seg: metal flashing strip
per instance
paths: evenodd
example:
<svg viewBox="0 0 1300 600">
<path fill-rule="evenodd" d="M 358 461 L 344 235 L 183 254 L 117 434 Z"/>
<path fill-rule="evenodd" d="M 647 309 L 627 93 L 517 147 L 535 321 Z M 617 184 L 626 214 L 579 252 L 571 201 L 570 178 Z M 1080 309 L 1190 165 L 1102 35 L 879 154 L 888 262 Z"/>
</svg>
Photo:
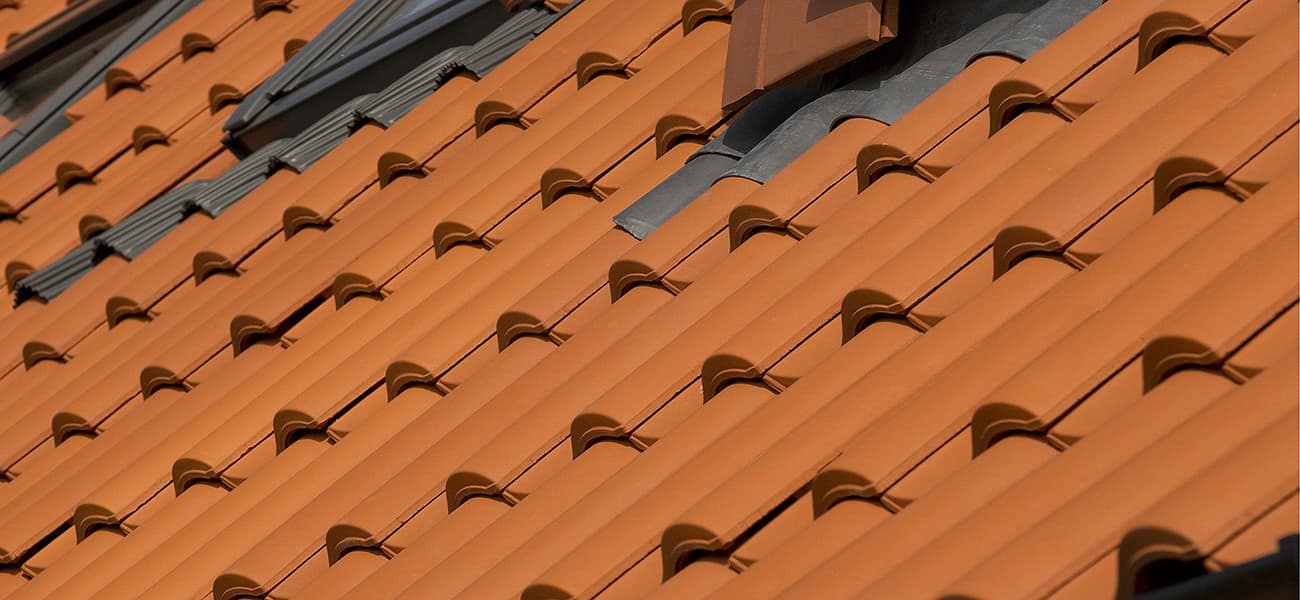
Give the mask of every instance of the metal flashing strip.
<svg viewBox="0 0 1300 600">
<path fill-rule="evenodd" d="M 1007 55 L 1025 61 L 1101 5 L 1102 0 L 1049 0 L 1041 6 L 1031 11 L 1002 32 L 972 56 L 970 61 L 982 55 L 995 54 Z"/>
<path fill-rule="evenodd" d="M 403 13 L 410 0 L 357 0 L 348 7 L 319 34 L 313 38 L 279 69 L 249 95 L 237 108 L 226 124 L 226 129 L 233 130 L 247 126 L 276 99 L 301 84 L 302 80 L 324 63 L 334 60 L 350 46 L 370 35 Z M 442 5 L 450 0 L 438 0 Z"/>
<path fill-rule="evenodd" d="M 891 125 L 966 67 L 974 57 L 1006 46 L 1035 51 L 1092 10 L 1099 0 L 989 0 L 974 10 L 965 4 L 953 5 L 942 0 L 919 0 L 902 4 L 902 35 L 888 46 L 864 56 L 843 71 L 857 75 L 853 80 L 819 97 L 818 92 L 833 75 L 795 88 L 768 92 L 751 103 L 727 130 L 704 146 L 680 171 L 682 182 L 676 174 L 613 218 L 616 224 L 642 239 L 706 190 L 699 187 L 697 178 L 707 169 L 691 166 L 700 155 L 728 156 L 733 163 L 713 178 L 740 177 L 763 184 L 828 134 L 837 123 L 848 118 L 869 118 Z"/>
<path fill-rule="evenodd" d="M 434 91 L 453 71 L 464 69 L 482 75 L 510 56 L 562 15 L 542 8 L 525 8 L 473 45 L 452 49 L 430 59 L 419 68 L 394 82 L 381 91 L 352 98 L 316 120 L 296 135 L 271 141 L 216 178 L 188 183 L 164 193 L 77 249 L 19 281 L 18 288 L 26 290 L 15 296 L 18 302 L 35 297 L 48 300 L 68 287 L 107 255 L 114 254 L 133 260 L 176 227 L 191 213 L 200 212 L 215 218 L 257 188 L 280 167 L 301 173 L 346 139 L 354 131 L 359 121 L 370 120 L 389 126 Z"/>
<path fill-rule="evenodd" d="M 487 36 L 511 16 L 499 4 L 490 0 L 447 0 L 425 3 L 361 0 L 350 8 L 245 100 L 225 124 L 226 135 L 223 142 L 241 156 L 275 139 L 296 135 L 320 117 L 360 94 L 379 92 L 447 49 L 472 45 Z M 390 16 L 381 22 L 374 19 L 374 10 L 353 10 L 368 7 Z"/>
<path fill-rule="evenodd" d="M 517 12 L 498 28 L 472 45 L 447 49 L 425 62 L 391 84 L 358 109 L 358 116 L 386 127 L 390 126 L 457 72 L 465 70 L 481 78 L 528 43 L 564 14 L 538 8 L 525 8 Z"/>
<path fill-rule="evenodd" d="M 198 4 L 201 0 L 161 0 L 151 7 L 112 40 L 106 47 L 91 58 L 21 120 L 0 141 L 0 172 L 12 166 L 72 124 L 64 115 L 64 111 L 87 94 L 96 89 L 103 80 L 105 72 L 114 64 Z"/>
<path fill-rule="evenodd" d="M 613 217 L 614 222 L 639 240 L 643 239 L 710 188 L 720 175 L 735 164 L 736 159 L 722 154 L 702 154 L 692 159 L 630 206 Z"/>
<path fill-rule="evenodd" d="M 34 272 L 16 282 L 14 293 L 14 306 L 30 299 L 39 298 L 48 301 L 72 285 L 94 266 L 96 249 L 94 239 L 84 243 L 45 267 Z"/>
<path fill-rule="evenodd" d="M 152 201 L 94 238 L 97 260 L 114 253 L 129 259 L 135 258 L 181 222 L 184 218 L 187 203 L 211 185 L 211 181 L 201 180 L 179 186 Z"/>
</svg>

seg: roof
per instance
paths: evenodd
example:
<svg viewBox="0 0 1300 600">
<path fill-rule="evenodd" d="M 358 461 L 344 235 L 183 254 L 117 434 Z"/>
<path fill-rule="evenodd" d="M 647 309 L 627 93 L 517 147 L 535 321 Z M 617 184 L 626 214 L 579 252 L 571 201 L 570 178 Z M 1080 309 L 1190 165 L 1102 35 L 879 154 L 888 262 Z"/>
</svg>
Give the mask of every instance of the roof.
<svg viewBox="0 0 1300 600">
<path fill-rule="evenodd" d="M 112 64 L 61 131 L 0 174 L 0 256 L 8 289 L 0 316 L 0 596 L 13 598 L 648 597 L 1079 598 L 1251 593 L 1294 597 L 1300 506 L 1300 172 L 1299 5 L 1285 0 L 1031 0 L 899 2 L 896 39 L 793 87 L 769 91 L 735 112 L 722 109 L 732 3 L 725 0 L 503 2 L 511 15 L 456 51 L 432 51 L 386 84 L 311 106 L 311 123 L 239 157 L 224 144 L 231 119 L 270 82 L 292 80 L 294 59 L 366 0 L 202 0 Z M 0 30 L 25 31 L 65 16 L 63 0 L 0 1 Z"/>
</svg>

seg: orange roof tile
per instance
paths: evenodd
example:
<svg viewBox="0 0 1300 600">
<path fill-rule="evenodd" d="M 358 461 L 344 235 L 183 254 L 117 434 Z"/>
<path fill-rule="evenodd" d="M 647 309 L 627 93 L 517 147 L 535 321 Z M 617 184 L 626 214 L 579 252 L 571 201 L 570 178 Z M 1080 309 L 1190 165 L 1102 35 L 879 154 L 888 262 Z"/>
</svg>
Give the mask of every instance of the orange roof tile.
<svg viewBox="0 0 1300 600">
<path fill-rule="evenodd" d="M 822 79 L 811 108 L 844 102 L 824 124 L 807 108 L 762 125 L 721 107 L 732 1 L 581 0 L 490 73 L 450 69 L 432 93 L 392 126 L 353 118 L 343 141 L 306 169 L 274 156 L 242 200 L 215 212 L 194 204 L 148 248 L 130 257 L 100 243 L 112 231 L 186 186 L 218 180 L 241 162 L 221 141 L 234 107 L 353 3 L 342 0 L 238 4 L 204 0 L 115 65 L 100 86 L 69 109 L 72 126 L 0 175 L 0 248 L 10 300 L 0 314 L 0 594 L 6 597 L 425 598 L 1126 597 L 1232 568 L 1269 553 L 1298 528 L 1297 325 L 1300 321 L 1297 4 L 1281 0 L 1149 0 L 1103 3 L 1025 0 L 982 32 L 993 37 L 1033 10 L 1089 13 L 1031 56 L 977 48 L 897 117 L 859 111 L 844 98 L 894 93 L 909 81 L 908 35 L 931 35 L 906 11 L 940 3 L 901 3 L 898 38 Z M 615 215 L 666 189 L 702 156 L 722 156 L 702 191 L 646 236 L 615 225 Z M 0 2 L 0 33 L 17 34 L 62 11 L 62 2 Z M 91 268 L 59 295 L 24 297 L 27 278 L 73 268 L 67 257 L 92 249 Z M 758 136 L 741 151 L 728 134 Z M 794 135 L 821 126 L 809 144 Z"/>
</svg>

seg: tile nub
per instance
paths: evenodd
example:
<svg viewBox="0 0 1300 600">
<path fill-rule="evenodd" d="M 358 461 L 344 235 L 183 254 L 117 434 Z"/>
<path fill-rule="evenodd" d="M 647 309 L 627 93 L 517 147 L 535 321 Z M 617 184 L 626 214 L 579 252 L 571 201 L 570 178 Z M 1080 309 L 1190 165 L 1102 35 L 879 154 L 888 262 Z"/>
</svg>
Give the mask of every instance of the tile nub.
<svg viewBox="0 0 1300 600">
<path fill-rule="evenodd" d="M 24 344 L 22 350 L 23 363 L 25 368 L 30 370 L 37 362 L 44 360 L 60 360 L 64 357 L 57 349 L 43 342 L 37 341 L 29 341 Z"/>
<path fill-rule="evenodd" d="M 244 93 L 235 86 L 223 83 L 217 83 L 210 87 L 208 94 L 208 101 L 210 112 L 215 115 L 224 107 L 229 104 L 237 103 L 244 98 Z"/>
<path fill-rule="evenodd" d="M 688 34 L 701 23 L 710 19 L 729 19 L 733 10 L 734 0 L 686 0 L 682 5 L 682 26 L 684 34 Z"/>
<path fill-rule="evenodd" d="M 180 46 L 180 54 L 183 60 L 188 60 L 197 54 L 203 52 L 209 52 L 214 51 L 216 47 L 216 43 L 206 36 L 198 33 L 188 33 L 181 37 Z M 125 76 L 130 76 L 136 86 L 140 86 L 139 81 L 135 77 L 128 73 L 124 73 Z M 110 89 L 115 91 L 122 86 L 114 87 L 110 83 Z"/>
<path fill-rule="evenodd" d="M 388 152 L 381 155 L 377 162 L 377 175 L 380 186 L 385 187 L 400 177 L 407 176 L 424 177 L 428 172 L 424 167 L 422 163 L 408 155 L 396 152 Z"/>
<path fill-rule="evenodd" d="M 132 133 L 132 145 L 133 151 L 137 154 L 141 153 L 144 149 L 155 144 L 170 145 L 170 141 L 167 134 L 155 127 L 147 125 L 136 126 Z"/>
<path fill-rule="evenodd" d="M 78 164 L 70 162 L 62 162 L 55 168 L 55 175 L 56 185 L 59 193 L 63 193 L 75 184 L 82 182 L 89 182 L 93 181 L 93 174 L 86 168 Z"/>
</svg>

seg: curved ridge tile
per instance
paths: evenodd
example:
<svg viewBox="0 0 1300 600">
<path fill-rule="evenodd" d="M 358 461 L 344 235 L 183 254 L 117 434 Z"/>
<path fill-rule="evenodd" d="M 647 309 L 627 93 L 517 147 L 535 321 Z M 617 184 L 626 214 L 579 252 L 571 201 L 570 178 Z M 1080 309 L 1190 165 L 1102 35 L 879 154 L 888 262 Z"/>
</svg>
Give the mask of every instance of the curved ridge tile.
<svg viewBox="0 0 1300 600">
<path fill-rule="evenodd" d="M 1132 520 L 1167 493 L 1183 489 L 1200 475 L 1237 455 L 1246 455 L 1265 465 L 1281 465 L 1282 461 L 1268 460 L 1278 453 L 1297 447 L 1297 433 L 1290 420 L 1298 414 L 1293 410 L 1290 414 L 1274 416 L 1280 422 L 1251 424 L 1226 434 L 1211 434 L 1216 443 L 1202 443 L 1174 433 L 1096 483 L 1085 487 L 1051 514 L 1015 538 L 1013 542 L 949 585 L 944 595 L 959 594 L 963 597 L 1035 596 L 1059 588 L 1076 575 L 1081 566 L 1095 562 L 1110 550 Z M 1269 476 L 1265 469 L 1259 469 L 1256 475 L 1277 485 L 1278 475 Z M 1201 500 L 1211 505 L 1220 502 L 1216 495 Z M 1189 447 L 1178 449 L 1172 440 L 1180 441 Z M 1033 564 L 1032 575 L 1025 573 L 1025 566 Z M 1294 490 L 1293 484 L 1289 481 L 1281 485 Z M 1293 469 L 1289 477 L 1281 476 L 1294 481 Z"/>
<path fill-rule="evenodd" d="M 1021 64 L 1017 59 L 1001 55 L 985 55 L 979 57 L 950 80 L 888 127 L 866 139 L 870 140 L 859 152 L 856 159 L 859 189 L 865 189 L 884 169 L 896 167 L 912 168 L 921 157 L 933 150 L 956 132 L 972 126 L 971 122 L 987 109 L 989 100 L 988 89 Z M 947 169 L 932 169 L 925 175 L 932 180 Z M 978 137 L 983 138 L 987 130 L 985 126 Z"/>
<path fill-rule="evenodd" d="M 253 13 L 254 19 L 259 19 L 271 12 L 276 11 L 281 11 L 290 12 L 292 8 L 291 0 L 252 0 Z"/>
<path fill-rule="evenodd" d="M 81 503 L 73 510 L 72 522 L 78 542 L 84 541 L 92 532 L 98 529 L 119 529 L 122 525 L 117 516 L 111 509 L 91 503 Z"/>
<path fill-rule="evenodd" d="M 1188 194 L 1162 212 L 1109 253 L 1104 255 L 1074 279 L 1113 289 L 1140 276 L 1142 281 L 1114 299 L 1129 305 L 1114 304 L 1105 316 L 1095 317 L 1091 335 L 1085 329 L 1062 340 L 988 397 L 983 399 L 971 418 L 975 452 L 982 450 L 1001 434 L 1015 430 L 1040 431 L 1053 423 L 1120 366 L 1140 353 L 1143 340 L 1133 327 L 1143 332 L 1156 324 L 1149 315 L 1167 313 L 1177 308 L 1168 297 L 1161 301 L 1145 300 L 1141 294 L 1158 289 L 1163 278 L 1185 298 L 1195 298 L 1194 291 L 1252 248 L 1275 235 L 1296 213 L 1287 191 L 1294 193 L 1294 175 L 1289 189 L 1282 185 L 1236 208 L 1233 201 L 1214 194 Z M 1178 269 L 1182 262 L 1198 265 L 1193 277 Z M 1107 320 L 1127 321 L 1147 325 L 1107 326 Z M 1118 340 L 1103 344 L 1096 336 L 1118 336 Z M 1077 301 L 1058 302 L 1057 311 L 1063 311 Z M 1074 283 L 1057 294 L 1065 294 Z M 1123 273 L 1130 269 L 1148 271 Z"/>
<path fill-rule="evenodd" d="M 212 597 L 217 600 L 235 600 L 239 598 L 256 597 L 265 597 L 268 592 L 257 582 L 246 576 L 236 573 L 225 572 L 219 575 L 213 580 L 212 591 Z"/>
<path fill-rule="evenodd" d="M 84 182 L 93 182 L 94 179 L 93 174 L 90 170 L 78 164 L 71 162 L 60 162 L 55 169 L 55 175 L 56 187 L 59 193 L 63 193 L 76 184 Z"/>
<path fill-rule="evenodd" d="M 1051 101 L 1067 87 L 1108 56 L 1137 36 L 1137 25 L 1143 16 L 1158 6 L 1160 0 L 1142 0 L 1136 2 L 1104 3 L 993 86 L 989 99 L 991 132 L 998 131 L 1022 111 L 1030 107 L 1053 109 Z"/>
<path fill-rule="evenodd" d="M 620 230 L 614 229 L 601 236 L 589 249 L 571 260 L 498 317 L 496 328 L 498 346 L 503 349 L 521 335 L 546 335 L 559 323 L 585 303 L 598 301 L 592 296 L 599 294 L 608 281 L 607 265 L 635 244 L 635 239 Z"/>
<path fill-rule="evenodd" d="M 285 41 L 283 48 L 283 56 L 286 63 L 293 58 L 294 55 L 307 45 L 309 40 L 296 38 Z"/>
<path fill-rule="evenodd" d="M 260 338 L 267 336 L 273 336 L 276 332 L 276 328 L 269 323 L 254 315 L 248 314 L 237 314 L 229 322 L 229 332 L 233 353 L 237 356 Z"/>
<path fill-rule="evenodd" d="M 601 73 L 626 73 L 631 62 L 661 36 L 667 32 L 677 23 L 681 16 L 677 2 L 652 2 L 641 4 L 626 12 L 626 16 L 597 39 L 577 58 L 575 71 L 579 87 L 584 86 Z"/>
<path fill-rule="evenodd" d="M 1198 294 L 1194 301 L 1182 307 L 1153 329 L 1142 353 L 1145 386 L 1149 390 L 1175 370 L 1194 367 L 1211 368 L 1221 366 L 1229 355 L 1268 324 L 1295 304 L 1300 287 L 1292 275 L 1300 270 L 1295 254 L 1300 253 L 1300 239 L 1293 235 L 1278 236 L 1231 268 Z M 1238 381 L 1243 381 L 1254 373 L 1239 373 L 1229 367 L 1225 372 Z"/>
<path fill-rule="evenodd" d="M 1197 561 L 1208 558 L 1241 531 L 1279 512 L 1290 522 L 1296 505 L 1295 470 L 1275 457 L 1295 449 L 1294 440 L 1270 439 L 1260 439 L 1241 447 L 1148 509 L 1134 521 L 1118 544 L 1119 586 L 1120 591 L 1136 592 L 1136 582 L 1143 568 L 1159 560 Z"/>
<path fill-rule="evenodd" d="M 238 270 L 234 262 L 226 257 L 211 251 L 203 250 L 195 253 L 191 265 L 196 285 L 201 284 L 210 277 L 218 273 L 238 274 Z"/>
<path fill-rule="evenodd" d="M 1080 164 L 1007 221 L 996 258 L 999 273 L 1027 251 L 1053 252 L 1072 241 L 1091 225 L 1145 184 L 1158 164 L 1153 158 L 1179 146 L 1188 129 L 1203 126 L 1238 100 L 1244 93 L 1270 77 L 1279 57 L 1253 62 L 1236 54 L 1221 60 L 1219 51 L 1203 46 L 1182 44 L 1165 54 L 1168 60 L 1157 61 L 1134 77 L 1131 83 L 1080 120 L 1080 125 L 1088 116 L 1108 114 L 1113 107 L 1131 110 L 1137 106 L 1148 109 L 1158 99 L 1141 92 L 1133 95 L 1148 80 L 1176 83 L 1187 81 L 1208 81 L 1227 76 L 1232 77 L 1237 85 L 1214 89 L 1204 86 L 1190 86 L 1170 95 L 1166 100 L 1131 123 Z M 1065 189 L 1090 201 L 1072 203 L 1058 202 Z"/>
<path fill-rule="evenodd" d="M 385 369 L 384 381 L 389 398 L 393 398 L 409 388 L 415 386 L 432 387 L 440 373 L 434 373 L 417 363 L 412 361 L 397 360 L 390 363 Z"/>
<path fill-rule="evenodd" d="M 734 208 L 728 218 L 728 231 L 732 249 L 737 248 L 756 232 L 766 229 L 785 229 L 799 213 L 821 200 L 853 170 L 852 158 L 854 149 L 860 148 L 864 140 L 874 139 L 887 128 L 883 123 L 870 119 L 853 118 L 843 121 L 820 140 L 769 179 Z"/>
<path fill-rule="evenodd" d="M 681 141 L 691 138 L 703 138 L 708 135 L 714 121 L 706 117 L 701 119 L 698 115 L 686 114 L 684 110 L 681 114 L 671 114 L 661 117 L 656 123 L 654 132 L 655 146 L 657 155 L 661 156 Z"/>
<path fill-rule="evenodd" d="M 105 83 L 106 92 L 110 97 L 119 92 L 125 89 L 131 89 L 142 90 L 143 86 L 142 81 L 134 74 L 122 68 L 114 67 L 109 69 L 105 73 Z"/>
<path fill-rule="evenodd" d="M 94 214 L 86 214 L 79 219 L 78 226 L 78 231 L 81 242 L 87 241 L 96 235 L 112 227 L 112 223 L 107 219 L 102 216 Z"/>
<path fill-rule="evenodd" d="M 686 0 L 681 6 L 681 21 L 684 34 L 688 34 L 703 21 L 710 19 L 729 19 L 733 10 L 734 0 Z"/>
<path fill-rule="evenodd" d="M 1224 187 L 1243 198 L 1251 196 L 1265 185 L 1283 175 L 1294 163 L 1294 157 L 1300 154 L 1300 128 L 1293 126 L 1271 142 L 1239 168 L 1228 176 Z"/>
<path fill-rule="evenodd" d="M 1240 8 L 1248 0 L 1167 0 L 1163 4 L 1144 18 L 1139 27 L 1139 69 L 1152 61 L 1177 38 L 1190 37 L 1198 38 L 1207 36 L 1211 28 L 1228 15 Z"/>
<path fill-rule="evenodd" d="M 107 323 L 110 328 L 114 327 L 123 321 L 130 318 L 147 318 L 149 313 L 147 308 L 131 298 L 120 296 L 112 296 L 105 302 L 105 308 Z"/>
<path fill-rule="evenodd" d="M 480 136 L 498 124 L 511 123 L 523 130 L 527 124 L 523 121 L 524 109 L 509 104 L 507 100 L 499 99 L 490 99 L 480 102 L 476 107 L 474 113 L 474 119 L 476 134 Z"/>
<path fill-rule="evenodd" d="M 541 176 L 540 189 L 540 198 L 543 208 L 548 207 L 563 193 L 575 193 L 594 196 L 594 186 L 587 176 L 573 169 L 560 167 L 553 167 L 543 172 Z"/>
<path fill-rule="evenodd" d="M 52 438 L 57 445 L 66 442 L 70 437 L 80 434 L 92 434 L 95 430 L 95 426 L 84 416 L 70 412 L 58 411 L 51 419 L 51 426 Z"/>
<path fill-rule="evenodd" d="M 220 485 L 224 485 L 221 481 L 219 469 L 197 458 L 187 457 L 181 457 L 174 461 L 171 470 L 172 485 L 177 495 L 184 493 L 188 488 L 197 483 L 205 481 Z"/>
<path fill-rule="evenodd" d="M 12 291 L 16 290 L 19 281 L 36 271 L 35 267 L 27 263 L 15 260 L 7 262 L 5 266 L 5 277 L 8 288 Z"/>
<path fill-rule="evenodd" d="M 242 100 L 245 95 L 243 91 L 232 85 L 224 83 L 216 83 L 209 88 L 207 96 L 208 108 L 212 114 L 216 114 L 224 107 L 230 104 L 235 104 Z"/>
<path fill-rule="evenodd" d="M 1228 51 L 1233 51 L 1269 27 L 1278 20 L 1285 19 L 1288 12 L 1294 11 L 1294 4 L 1283 0 L 1252 0 L 1219 23 L 1210 32 L 1209 39 Z"/>
<path fill-rule="evenodd" d="M 481 136 L 497 123 L 518 121 L 541 99 L 574 74 L 574 65 L 578 58 L 589 46 L 590 31 L 604 31 L 627 17 L 628 11 L 611 0 L 601 0 L 597 2 L 584 1 L 576 6 L 518 53 L 513 60 L 506 62 L 485 80 L 473 112 L 475 131 Z"/>
<path fill-rule="evenodd" d="M 162 387 L 176 387 L 182 389 L 187 389 L 186 380 L 165 367 L 153 366 L 148 366 L 140 371 L 140 390 L 143 397 L 147 399 Z"/>
<path fill-rule="evenodd" d="M 187 33 L 180 38 L 180 55 L 183 60 L 188 60 L 200 53 L 205 52 L 211 52 L 215 50 L 217 45 L 215 41 L 200 33 Z"/>
<path fill-rule="evenodd" d="M 55 348 L 46 343 L 38 341 L 29 341 L 24 344 L 22 348 L 22 355 L 24 367 L 29 370 L 37 363 L 44 360 L 62 360 L 63 354 Z"/>
<path fill-rule="evenodd" d="M 370 532 L 358 527 L 348 524 L 336 524 L 330 526 L 325 535 L 325 546 L 331 565 L 338 562 L 344 555 L 351 551 L 369 548 L 381 548 L 382 541 Z"/>
<path fill-rule="evenodd" d="M 147 147 L 158 144 L 165 145 L 170 145 L 170 139 L 166 133 L 152 126 L 146 125 L 136 126 L 132 133 L 132 148 L 135 153 L 139 154 Z"/>
<path fill-rule="evenodd" d="M 382 299 L 384 292 L 383 288 L 364 274 L 351 272 L 343 272 L 336 275 L 331 287 L 331 294 L 334 299 L 336 307 L 341 307 L 353 299 L 360 296 L 369 296 L 378 299 Z"/>
<path fill-rule="evenodd" d="M 1300 114 L 1295 108 L 1300 99 L 1292 84 L 1290 71 L 1282 68 L 1246 94 L 1239 102 L 1228 108 L 1214 120 L 1201 127 L 1160 163 L 1155 172 L 1155 210 L 1159 210 L 1183 189 L 1195 185 L 1223 185 L 1231 175 L 1286 132 L 1295 129 L 1297 118 Z"/>
<path fill-rule="evenodd" d="M 303 228 L 326 228 L 331 222 L 330 218 L 319 213 L 310 207 L 296 205 L 287 207 L 282 214 L 282 229 L 286 238 L 291 238 Z"/>
</svg>

